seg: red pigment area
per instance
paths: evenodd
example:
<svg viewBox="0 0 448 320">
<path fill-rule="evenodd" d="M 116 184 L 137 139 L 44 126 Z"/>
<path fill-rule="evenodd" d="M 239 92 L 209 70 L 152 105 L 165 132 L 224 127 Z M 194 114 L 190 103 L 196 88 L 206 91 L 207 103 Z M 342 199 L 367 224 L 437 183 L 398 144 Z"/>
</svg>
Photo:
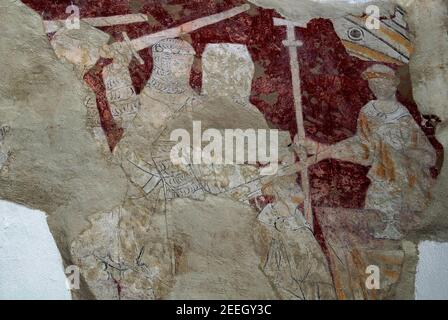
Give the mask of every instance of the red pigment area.
<svg viewBox="0 0 448 320">
<path fill-rule="evenodd" d="M 306 131 L 308 136 L 322 143 L 332 144 L 352 136 L 355 132 L 359 111 L 366 103 L 374 98 L 361 74 L 371 63 L 349 56 L 336 33 L 330 20 L 315 19 L 309 22 L 306 28 L 296 28 L 296 35 L 304 44 L 298 51 L 300 63 L 300 76 L 302 84 L 302 98 Z M 203 28 L 184 37 L 196 49 L 196 59 L 191 75 L 191 86 L 199 93 L 201 88 L 201 57 L 206 44 L 223 42 L 247 45 L 256 67 L 252 88 L 251 101 L 274 127 L 288 131 L 293 135 L 297 132 L 296 125 L 289 56 L 282 42 L 287 37 L 284 27 L 273 27 L 273 17 L 280 17 L 275 11 L 252 6 L 250 11 L 214 25 Z M 139 12 L 151 15 L 151 24 L 142 23 L 101 28 L 116 40 L 121 42 L 123 30 L 132 39 L 177 25 L 185 22 L 229 9 L 246 2 L 241 0 L 216 1 L 210 0 L 123 1 L 101 0 L 79 0 L 72 3 L 80 7 L 81 17 L 104 16 Z M 313 205 L 318 206 L 360 208 L 364 206 L 365 195 L 370 182 L 366 175 L 368 168 L 356 164 L 334 160 L 326 160 L 312 167 L 310 171 Z M 97 101 L 102 123 L 112 150 L 121 137 L 123 131 L 115 125 L 107 103 L 101 77 L 102 68 L 111 61 L 101 60 L 84 78 L 97 95 Z M 48 19 L 62 19 L 68 17 L 64 10 L 72 1 L 24 0 L 25 3 Z M 152 67 L 151 49 L 138 52 L 146 63 L 139 66 L 134 59 L 129 67 L 134 86 L 138 94 L 151 75 Z M 409 109 L 417 122 L 421 124 L 421 116 L 415 104 L 400 96 L 399 98 Z M 433 128 L 425 126 L 424 130 L 437 150 L 443 150 L 434 137 Z"/>
<path fill-rule="evenodd" d="M 96 101 L 99 113 L 102 128 L 103 128 L 106 135 L 107 140 L 111 150 L 112 151 L 116 144 L 121 138 L 123 134 L 123 129 L 118 127 L 115 122 L 113 118 L 112 114 L 107 101 L 106 92 L 104 84 L 102 77 L 102 71 L 105 66 L 113 62 L 111 59 L 105 59 L 101 58 L 94 67 L 87 72 L 84 76 L 84 79 L 86 82 L 93 90 L 96 94 Z"/>
</svg>

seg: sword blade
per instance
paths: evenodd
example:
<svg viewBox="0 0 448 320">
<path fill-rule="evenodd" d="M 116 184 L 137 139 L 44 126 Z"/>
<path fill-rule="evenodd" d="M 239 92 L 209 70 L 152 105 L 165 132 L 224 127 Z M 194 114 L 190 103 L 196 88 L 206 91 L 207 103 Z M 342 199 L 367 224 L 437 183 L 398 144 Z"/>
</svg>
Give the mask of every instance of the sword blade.
<svg viewBox="0 0 448 320">
<path fill-rule="evenodd" d="M 103 27 L 116 25 L 137 23 L 142 22 L 147 22 L 149 17 L 144 14 L 126 14 L 124 15 L 119 15 L 104 17 L 82 18 L 80 20 L 94 27 Z M 43 22 L 46 33 L 51 33 L 57 31 L 65 26 L 66 20 L 46 20 Z"/>
<path fill-rule="evenodd" d="M 246 4 L 245 5 L 239 6 L 223 12 L 204 17 L 194 20 L 188 22 L 176 27 L 140 37 L 135 39 L 131 40 L 131 44 L 136 51 L 139 51 L 144 49 L 150 47 L 158 42 L 163 39 L 170 38 L 176 38 L 183 34 L 186 34 L 195 31 L 199 29 L 219 22 L 233 17 L 242 13 L 250 9 L 250 5 Z"/>
</svg>

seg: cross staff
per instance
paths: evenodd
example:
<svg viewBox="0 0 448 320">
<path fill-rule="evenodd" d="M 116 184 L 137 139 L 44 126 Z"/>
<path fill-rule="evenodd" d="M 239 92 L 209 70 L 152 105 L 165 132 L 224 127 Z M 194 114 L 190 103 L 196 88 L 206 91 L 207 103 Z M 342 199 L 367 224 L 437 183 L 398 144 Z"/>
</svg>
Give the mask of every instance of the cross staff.
<svg viewBox="0 0 448 320">
<path fill-rule="evenodd" d="M 289 49 L 291 73 L 292 75 L 292 80 L 294 101 L 296 118 L 298 132 L 297 133 L 299 146 L 298 147 L 298 154 L 301 161 L 302 162 L 307 160 L 307 152 L 305 148 L 305 132 L 303 116 L 303 111 L 301 99 L 300 68 L 298 58 L 297 48 L 302 46 L 302 42 L 296 39 L 295 31 L 295 27 L 305 27 L 304 23 L 293 22 L 284 19 L 274 18 L 274 26 L 286 26 L 287 35 L 287 39 L 283 41 L 283 45 Z M 313 215 L 311 203 L 308 171 L 306 166 L 300 171 L 301 175 L 302 190 L 304 194 L 304 210 L 305 218 L 311 229 L 313 229 Z"/>
</svg>

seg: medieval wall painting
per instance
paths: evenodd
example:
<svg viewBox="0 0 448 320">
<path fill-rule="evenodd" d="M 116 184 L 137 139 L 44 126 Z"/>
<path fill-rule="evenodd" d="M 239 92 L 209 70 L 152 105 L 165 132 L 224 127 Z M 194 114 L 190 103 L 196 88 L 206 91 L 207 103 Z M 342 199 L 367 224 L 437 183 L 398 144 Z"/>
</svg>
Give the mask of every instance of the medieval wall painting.
<svg viewBox="0 0 448 320">
<path fill-rule="evenodd" d="M 80 17 L 77 28 L 67 23 L 66 2 L 24 0 L 25 4 L 41 15 L 42 24 L 54 53 L 87 89 L 84 99 L 86 119 L 85 128 L 94 138 L 103 157 L 122 170 L 127 180 L 122 203 L 107 212 L 97 212 L 89 217 L 90 225 L 71 242 L 69 250 L 71 262 L 81 267 L 84 284 L 97 299 L 165 299 L 169 298 L 238 299 L 388 299 L 396 297 L 402 270 L 412 245 L 406 238 L 421 222 L 441 165 L 442 146 L 435 140 L 433 124 L 423 118 L 409 91 L 410 81 L 407 66 L 413 49 L 406 23 L 406 11 L 397 5 L 394 13 L 381 18 L 378 29 L 367 28 L 365 16 L 348 15 L 342 18 L 289 21 L 272 9 L 266 9 L 244 1 L 73 1 Z M 215 137 L 226 137 L 226 130 L 278 131 L 276 170 L 272 175 L 259 174 L 271 161 L 232 163 L 172 163 L 172 149 L 178 143 L 170 138 L 175 130 L 184 130 L 192 138 L 196 133 L 195 121 Z M 0 169 L 8 163 L 8 151 L 2 142 L 7 139 L 9 125 L 0 130 Z M 370 266 L 377 266 L 382 276 L 374 289 L 365 284 Z M 188 155 L 196 153 L 193 146 Z"/>
</svg>

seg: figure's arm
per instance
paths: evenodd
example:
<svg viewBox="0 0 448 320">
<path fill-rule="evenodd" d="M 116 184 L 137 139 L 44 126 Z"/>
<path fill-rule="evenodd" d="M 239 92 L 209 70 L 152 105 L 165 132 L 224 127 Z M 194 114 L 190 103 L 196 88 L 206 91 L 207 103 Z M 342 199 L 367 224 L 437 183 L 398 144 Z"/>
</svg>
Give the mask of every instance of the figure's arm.
<svg viewBox="0 0 448 320">
<path fill-rule="evenodd" d="M 407 147 L 407 154 L 410 158 L 418 160 L 422 166 L 427 167 L 431 167 L 435 165 L 437 160 L 437 156 L 436 152 L 434 148 L 425 134 L 413 119 L 409 116 L 404 123 L 405 128 L 412 128 L 408 146 Z"/>
<path fill-rule="evenodd" d="M 306 147 L 309 153 L 313 155 L 307 160 L 307 165 L 311 165 L 326 159 L 334 159 L 357 163 L 363 165 L 371 165 L 371 148 L 370 137 L 371 137 L 365 115 L 361 113 L 358 120 L 358 125 L 357 132 L 354 136 L 333 145 L 330 145 L 318 143 L 309 139 L 306 140 Z"/>
<path fill-rule="evenodd" d="M 309 162 L 313 163 L 317 163 L 323 160 L 330 159 L 334 159 L 351 162 L 358 163 L 364 165 L 370 165 L 370 153 L 368 145 L 363 144 L 359 136 L 356 135 L 352 137 L 340 142 L 333 145 L 327 145 L 319 144 L 318 146 L 317 153 L 309 158 Z"/>
</svg>

